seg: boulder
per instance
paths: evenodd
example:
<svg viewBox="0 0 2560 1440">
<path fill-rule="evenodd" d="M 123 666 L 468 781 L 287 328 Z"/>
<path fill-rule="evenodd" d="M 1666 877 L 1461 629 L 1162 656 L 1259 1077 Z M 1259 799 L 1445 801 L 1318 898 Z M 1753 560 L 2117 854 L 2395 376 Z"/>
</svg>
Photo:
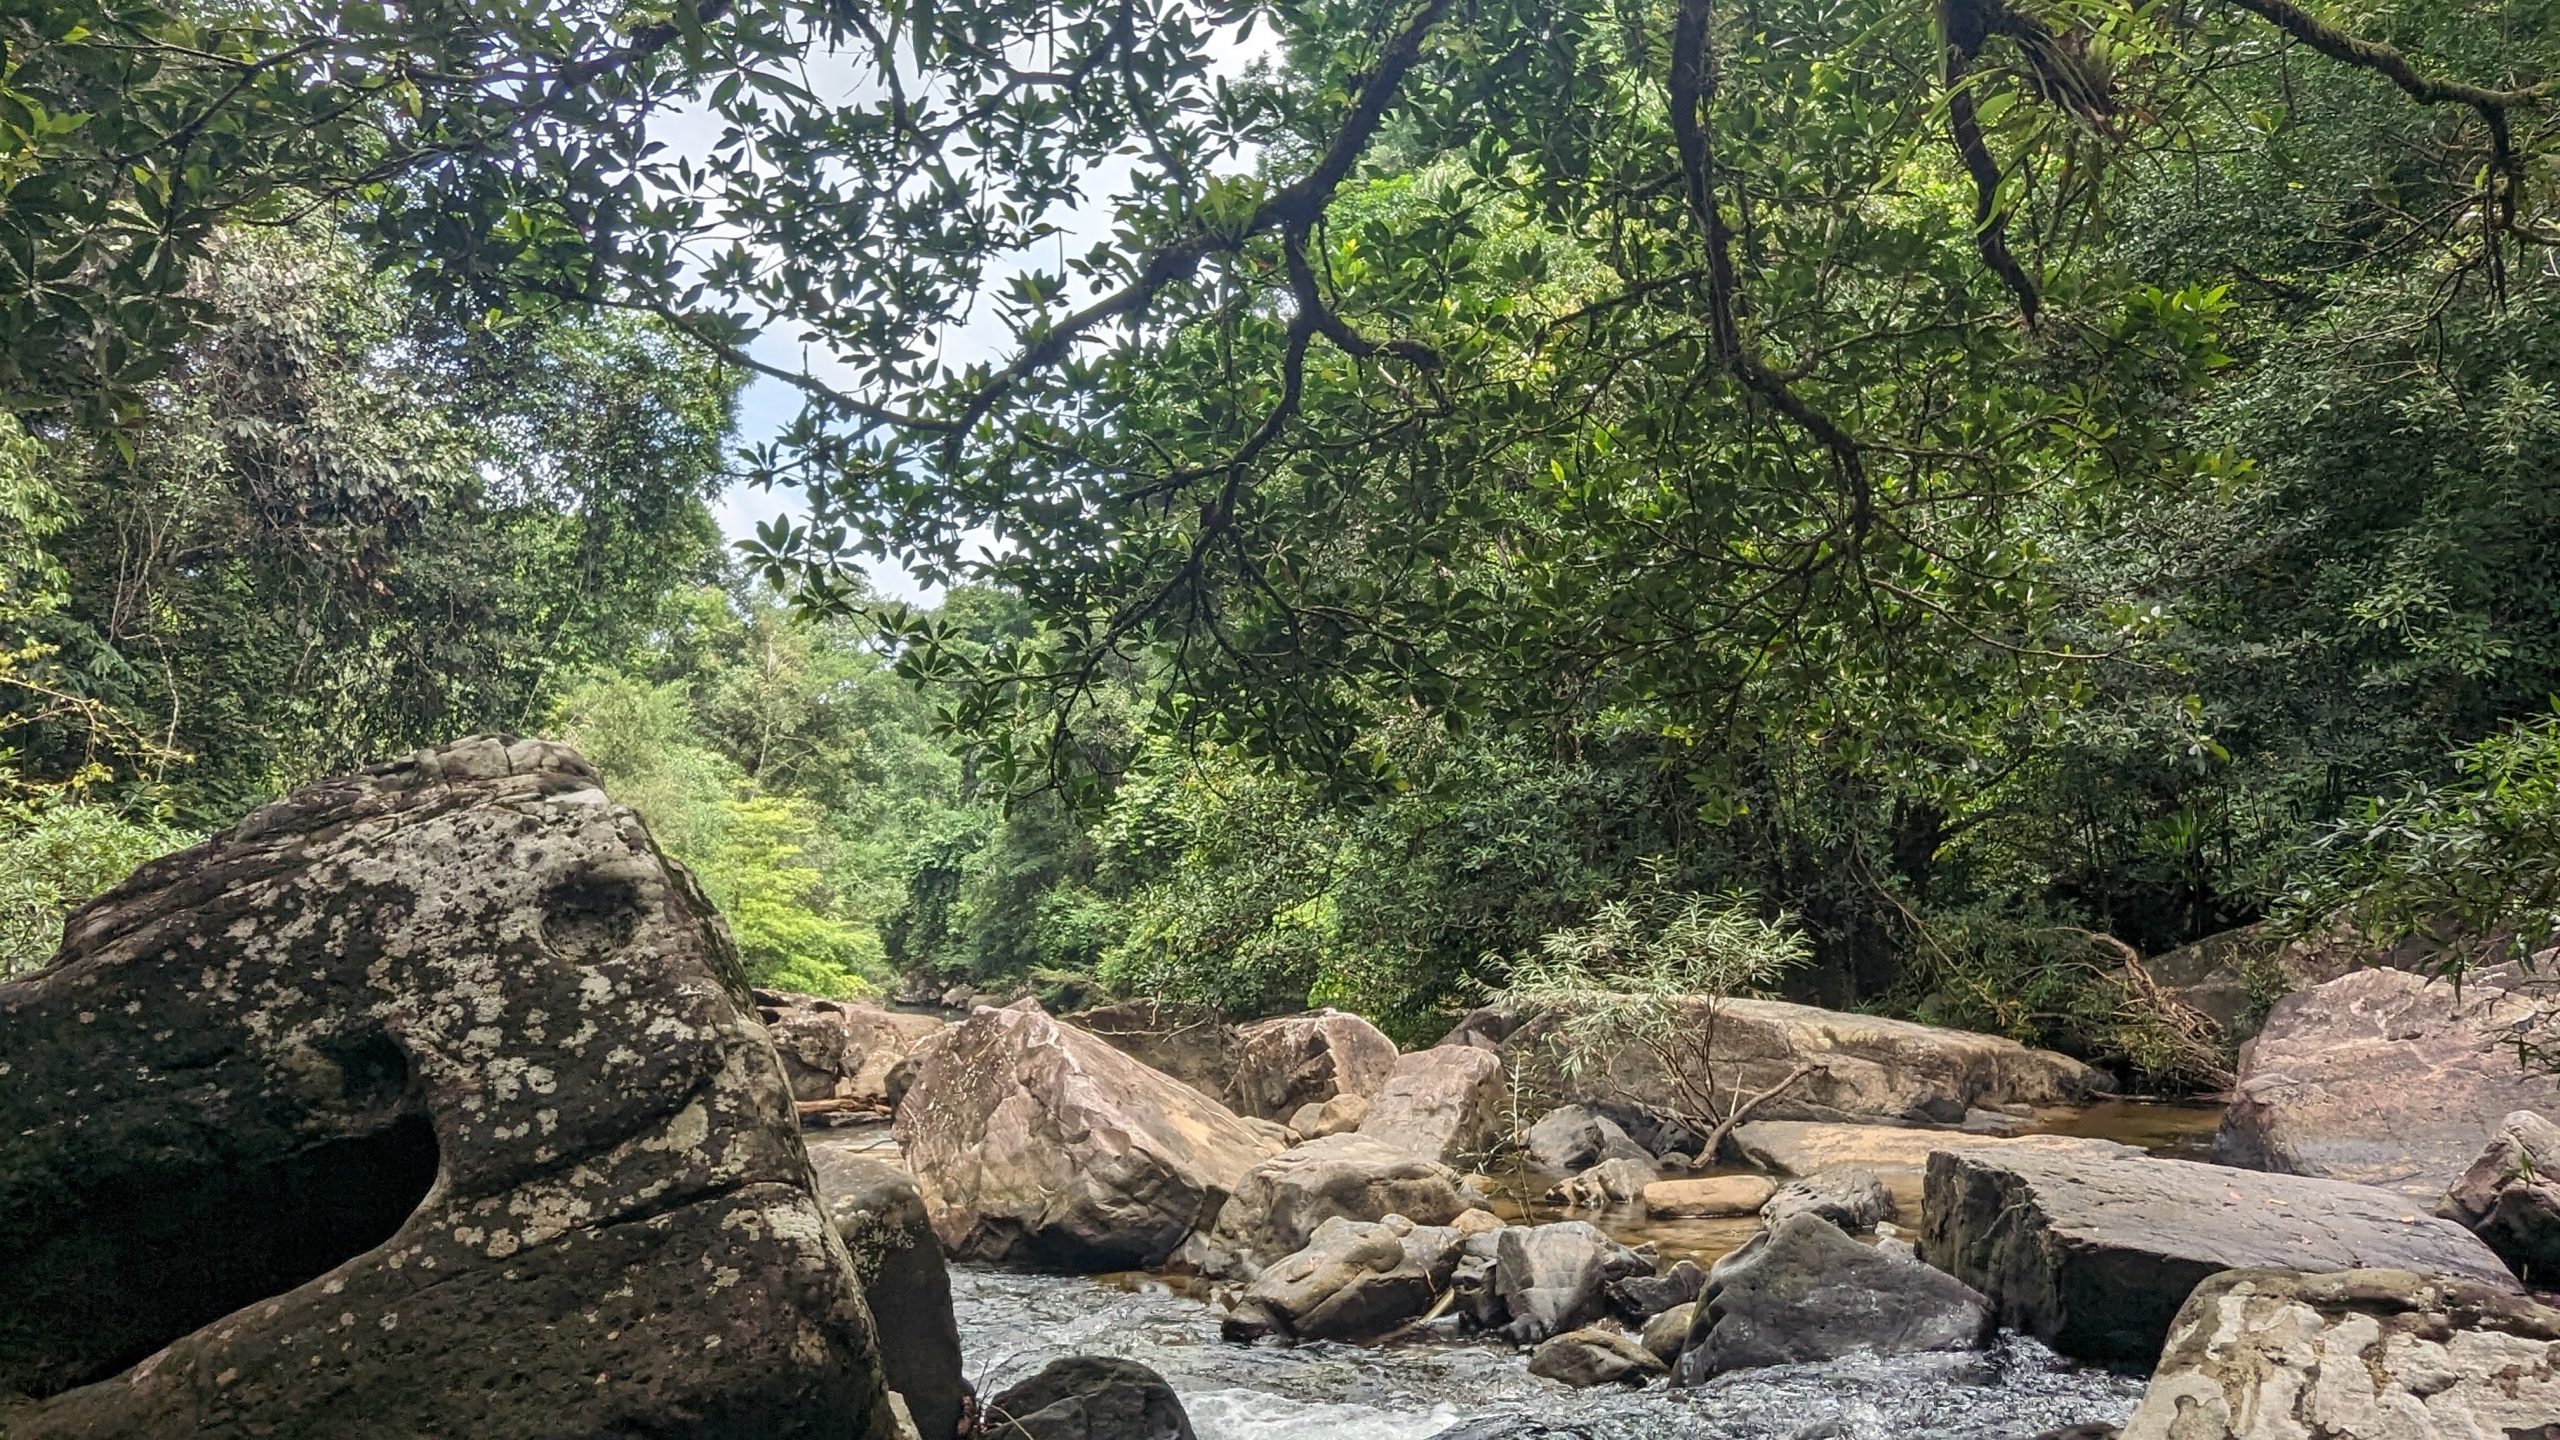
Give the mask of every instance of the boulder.
<svg viewBox="0 0 2560 1440">
<path fill-rule="evenodd" d="M 1584 1105 L 1572 1104 L 1552 1110 L 1530 1126 L 1522 1141 L 1529 1161 L 1538 1168 L 1560 1175 L 1573 1175 L 1605 1160 L 1629 1159 L 1651 1164 L 1655 1157 L 1633 1141 L 1615 1122 Z"/>
<path fill-rule="evenodd" d="M 1056 1360 L 1035 1375 L 1003 1391 L 988 1403 L 984 1433 L 999 1440 L 1194 1440 L 1194 1431 L 1178 1398 L 1160 1375 L 1142 1364 L 1124 1359 L 1086 1356 Z"/>
<path fill-rule="evenodd" d="M 2339 1440 L 2543 1440 L 2560 1434 L 2560 1312 L 2505 1291 L 2387 1270 L 2318 1274 L 2239 1270 L 2208 1277 L 2180 1309 L 2144 1399 L 2123 1431 L 2124 1440 L 2274 1440 L 2282 1437 L 2335 1437 Z"/>
<path fill-rule="evenodd" d="M 1324 1101 L 1303 1106 L 1289 1119 L 1288 1128 L 1302 1139 L 1322 1138 L 1359 1130 L 1370 1108 L 1369 1099 L 1356 1094 L 1343 1094 Z"/>
<path fill-rule="evenodd" d="M 2108 1362 L 2145 1363 L 2155 1356 L 2179 1307 L 2198 1282 L 2219 1270 L 2260 1267 L 2399 1268 L 2515 1291 L 2519 1288 L 2494 1255 L 2459 1225 L 2422 1214 L 2387 1192 L 2336 1181 L 2256 1173 L 2178 1160 L 2101 1158 L 2010 1147 L 1939 1151 L 1930 1158 L 1919 1248 L 1922 1257 L 1989 1295 L 2003 1324 L 2033 1334 L 2066 1355 Z"/>
<path fill-rule="evenodd" d="M 1786 1121 L 1750 1121 L 1736 1128 L 1732 1140 L 1750 1164 L 1784 1175 L 1809 1176 L 1842 1166 L 1862 1167 L 1877 1172 L 1924 1172 L 1931 1154 L 1942 1149 L 2018 1146 L 2031 1150 L 2095 1156 L 2136 1157 L 2144 1153 L 2137 1148 L 2100 1139 L 2041 1134 L 2011 1137 L 1980 1136 L 1940 1129 Z"/>
<path fill-rule="evenodd" d="M 2082 1103 L 2113 1088 L 2110 1076 L 2078 1061 L 1997 1037 L 1771 1000 L 1691 1000 L 1694 1026 L 1714 1025 L 1717 1090 L 1766 1091 L 1808 1061 L 1825 1067 L 1764 1103 L 1757 1113 L 1768 1119 L 1957 1124 L 1969 1110 L 2015 1103 L 2040 1106 Z M 1665 1114 L 1682 1109 L 1680 1088 L 1645 1047 L 1625 1046 L 1606 1063 L 1570 1077 L 1558 1072 L 1546 1042 L 1562 1018 L 1552 1012 L 1517 1021 L 1481 1010 L 1462 1021 L 1447 1043 L 1473 1043 L 1501 1050 L 1539 1086 L 1572 1099 L 1617 1101 Z"/>
<path fill-rule="evenodd" d="M 6 1421 L 11 1438 L 298 1434 L 391 1440 L 426 1435 L 876 1438 L 894 1423 L 856 1270 L 816 1195 L 785 1082 L 725 928 L 695 885 L 572 751 L 544 742 L 481 736 L 297 791 L 195 848 L 153 862 L 70 918 L 54 965 L 0 992 L 0 1390 L 34 1398 Z"/>
<path fill-rule="evenodd" d="M 1858 1166 L 1835 1166 L 1789 1182 L 1778 1189 L 1759 1209 L 1764 1222 L 1773 1228 L 1792 1213 L 1812 1213 L 1853 1234 L 1867 1231 L 1897 1215 L 1897 1205 L 1889 1188 L 1873 1170 Z"/>
<path fill-rule="evenodd" d="M 1667 1368 L 1675 1364 L 1686 1341 L 1696 1307 L 1694 1300 L 1675 1305 L 1644 1320 L 1638 1342 Z"/>
<path fill-rule="evenodd" d="M 900 1096 L 893 1082 L 901 1063 L 923 1043 L 947 1029 L 950 1023 L 936 1016 L 889 1011 L 873 1005 L 759 989 L 755 993 L 759 1015 L 772 1038 L 795 1100 L 803 1102 L 838 1100 L 887 1112 Z"/>
<path fill-rule="evenodd" d="M 1154 1267 L 1213 1214 L 1271 1146 L 1218 1102 L 1035 1008 L 981 1009 L 929 1048 L 895 1125 L 937 1233 L 949 1254 L 968 1259 L 1025 1261 L 1089 1270 Z"/>
<path fill-rule="evenodd" d="M 920 1440 L 953 1440 L 961 1434 L 973 1392 L 964 1375 L 948 1267 L 913 1176 L 901 1167 L 846 1142 L 813 1137 L 808 1148 L 819 1197 L 849 1253 L 877 1326 L 879 1353 L 885 1381 L 903 1399 Z"/>
<path fill-rule="evenodd" d="M 1662 1312 L 1695 1300 L 1703 1289 L 1707 1275 L 1695 1262 L 1683 1259 L 1660 1275 L 1641 1275 L 1609 1283 L 1604 1289 L 1611 1309 L 1630 1323 L 1641 1324 Z"/>
<path fill-rule="evenodd" d="M 1510 1225 L 1496 1233 L 1495 1286 L 1510 1320 L 1505 1333 L 1516 1343 L 1534 1343 L 1596 1321 L 1605 1313 L 1605 1288 L 1610 1282 L 1654 1273 L 1655 1263 L 1584 1222 L 1569 1221 L 1534 1226 Z"/>
<path fill-rule="evenodd" d="M 1215 1007 L 1177 1002 L 1139 999 L 1080 1010 L 1061 1016 L 1062 1021 L 1093 1035 L 1149 1067 L 1213 1096 L 1222 1096 L 1234 1071 L 1237 1031 Z"/>
<path fill-rule="evenodd" d="M 1815 1214 L 1797 1212 L 1717 1264 L 1697 1305 L 1678 1366 L 1681 1383 L 1694 1384 L 1731 1370 L 1835 1359 L 1854 1353 L 1899 1354 L 1980 1349 L 1988 1344 L 1995 1328 L 1990 1303 L 1970 1286 L 1908 1255 L 1862 1244 Z"/>
<path fill-rule="evenodd" d="M 1748 1215 L 1759 1211 L 1780 1187 L 1766 1176 L 1745 1174 L 1656 1181 L 1643 1187 L 1641 1198 L 1648 1215 L 1653 1218 L 1708 1218 Z"/>
<path fill-rule="evenodd" d="M 1632 1338 L 1611 1329 L 1587 1327 L 1550 1338 L 1537 1346 L 1527 1365 L 1528 1373 L 1581 1389 L 1622 1382 L 1639 1383 L 1668 1371 L 1666 1364 Z"/>
<path fill-rule="evenodd" d="M 1447 1226 L 1418 1226 L 1398 1215 L 1379 1223 L 1334 1218 L 1325 1222 L 1304 1248 L 1269 1265 L 1251 1282 L 1221 1326 L 1226 1339 L 1249 1340 L 1271 1335 L 1298 1340 L 1366 1340 L 1380 1337 L 1423 1315 L 1450 1283 L 1463 1253 L 1464 1237 Z"/>
<path fill-rule="evenodd" d="M 1442 1046 L 1401 1055 L 1359 1122 L 1361 1132 L 1431 1159 L 1453 1164 L 1488 1152 L 1505 1136 L 1507 1090 L 1498 1056 L 1479 1048 Z"/>
<path fill-rule="evenodd" d="M 1201 1237 L 1184 1255 L 1206 1274 L 1252 1276 L 1262 1265 L 1307 1246 L 1320 1225 L 1335 1218 L 1374 1222 L 1396 1214 L 1424 1226 L 1447 1225 L 1484 1203 L 1452 1169 L 1362 1134 L 1345 1134 L 1314 1140 L 1259 1161 L 1240 1177 Z"/>
<path fill-rule="evenodd" d="M 1549 1202 L 1573 1208 L 1602 1209 L 1634 1203 L 1658 1180 L 1659 1172 L 1650 1161 L 1622 1157 L 1603 1161 L 1549 1188 L 1544 1198 Z"/>
<path fill-rule="evenodd" d="M 2436 1207 L 2435 1213 L 2473 1230 L 2520 1278 L 2547 1290 L 2560 1278 L 2560 1126 L 2532 1111 L 2519 1111 L 2506 1117 L 2497 1135 Z"/>
<path fill-rule="evenodd" d="M 1284 1122 L 1306 1104 L 1323 1102 L 1343 1093 L 1372 1098 L 1382 1089 L 1400 1057 L 1393 1042 L 1360 1016 L 1328 1009 L 1280 1017 L 1249 1025 L 1240 1030 L 1225 1096 L 1238 1114 Z"/>
<path fill-rule="evenodd" d="M 2352 973 L 2283 999 L 2242 1056 L 2238 1081 L 2215 1143 L 2215 1158 L 2232 1165 L 2382 1186 L 2430 1205 L 2458 1180 L 2514 1110 L 2560 1110 L 2560 1080 L 2520 1065 L 2513 1044 L 2520 1038 L 2560 1038 L 2533 1002 L 2485 982 L 2454 985 L 2401 970 L 2377 969 Z"/>
</svg>

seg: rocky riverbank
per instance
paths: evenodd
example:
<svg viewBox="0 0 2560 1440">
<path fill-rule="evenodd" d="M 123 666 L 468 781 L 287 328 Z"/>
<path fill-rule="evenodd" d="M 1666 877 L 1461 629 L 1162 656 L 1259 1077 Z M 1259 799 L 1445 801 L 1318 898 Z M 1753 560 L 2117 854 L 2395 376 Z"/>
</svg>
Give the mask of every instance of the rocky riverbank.
<svg viewBox="0 0 2560 1440">
<path fill-rule="evenodd" d="M 2089 1067 L 1992 1038 L 1764 1001 L 1713 1007 L 1764 1107 L 1718 1141 L 1669 1116 L 1662 1077 L 1632 1060 L 1580 1077 L 1540 1072 L 1537 1017 L 1471 1015 L 1443 1044 L 1406 1054 L 1359 1017 L 1328 1011 L 1233 1026 L 1214 1014 L 1138 1004 L 1058 1017 L 1022 1002 L 944 1019 L 747 989 L 719 919 L 573 754 L 537 743 L 481 739 L 311 788 L 138 875 L 73 919 L 57 965 L 0 993 L 0 1432 L 19 1437 L 118 1435 L 964 1437 L 999 1422 L 1031 1440 L 1296 1435 L 1500 1437 L 2136 1435 L 2144 1440 L 2560 1436 L 2560 1313 L 2533 1298 L 2560 1238 L 2552 1083 L 2495 1062 L 2542 1013 L 2518 993 L 2355 971 L 2284 1001 L 2242 1059 L 2236 1103 L 2205 1148 L 2194 1113 L 2125 1107 Z"/>
</svg>

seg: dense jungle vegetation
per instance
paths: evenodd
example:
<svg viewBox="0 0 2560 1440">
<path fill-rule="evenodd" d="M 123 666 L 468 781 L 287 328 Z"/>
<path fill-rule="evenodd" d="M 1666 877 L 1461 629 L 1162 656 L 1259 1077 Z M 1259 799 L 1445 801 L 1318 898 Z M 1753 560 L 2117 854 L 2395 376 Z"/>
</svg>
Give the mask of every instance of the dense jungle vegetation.
<svg viewBox="0 0 2560 1440">
<path fill-rule="evenodd" d="M 792 988 L 1164 993 L 1258 1012 L 1332 1002 L 1424 1036 L 1536 956 L 1645 907 L 1785 932 L 1784 989 L 2148 1063 L 2108 935 L 2151 954 L 2251 920 L 2500 937 L 2552 934 L 2560 854 L 2560 18 L 2550 0 L 1247 0 L 355 4 L 307 0 L 0 0 L 0 680 L 6 691 L 0 974 L 43 962 L 65 908 L 152 855 L 317 775 L 476 729 L 573 738 L 720 901 L 757 976 Z M 806 510 L 728 546 L 711 506 L 733 485 L 797 487 Z M 860 568 L 888 561 L 940 587 L 931 606 L 880 601 Z M 738 427 L 750 381 L 805 405 L 773 434 Z M 994 360 L 964 360 L 951 337 L 994 326 Z"/>
</svg>

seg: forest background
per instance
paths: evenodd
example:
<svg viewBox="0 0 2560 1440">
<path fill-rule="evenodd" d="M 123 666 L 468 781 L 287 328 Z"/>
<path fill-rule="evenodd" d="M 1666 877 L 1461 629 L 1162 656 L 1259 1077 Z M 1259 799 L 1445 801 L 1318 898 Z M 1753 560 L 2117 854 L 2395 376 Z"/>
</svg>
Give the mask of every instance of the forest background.
<svg viewBox="0 0 2560 1440">
<path fill-rule="evenodd" d="M 1742 39 L 1722 117 L 1746 164 L 1792 175 L 1842 147 L 1872 162 L 1846 227 L 1779 183 L 1740 201 L 1767 327 L 1851 292 L 1939 294 L 1934 317 L 1852 383 L 1885 409 L 1945 384 L 1997 464 L 1880 501 L 1902 528 L 1838 581 L 1835 541 L 1780 544 L 1825 491 L 1806 436 L 1704 441 L 1662 337 L 1626 339 L 1563 443 L 1471 392 L 1430 402 L 1477 445 L 1407 530 L 1399 489 L 1349 524 L 1303 457 L 1372 444 L 1381 471 L 1408 441 L 1327 432 L 1364 382 L 1307 368 L 1308 335 L 1273 306 L 1212 309 L 1150 341 L 1154 381 L 1103 381 L 1112 439 L 1173 448 L 1253 429 L 1228 386 L 1255 344 L 1300 457 L 1264 476 L 1255 552 L 1285 559 L 1208 590 L 1196 541 L 1240 522 L 1173 503 L 1090 534 L 1016 501 L 1028 520 L 926 608 L 883 604 L 847 568 L 807 585 L 808 528 L 724 546 L 711 505 L 776 467 L 738 439 L 739 352 L 648 306 L 479 308 L 413 276 L 381 195 L 359 189 L 218 217 L 162 288 L 184 315 L 105 408 L 29 359 L 50 279 L 18 263 L 11 415 L 0 431 L 1 977 L 45 961 L 67 909 L 155 855 L 315 777 L 472 731 L 544 732 L 577 743 L 718 901 L 760 982 L 813 992 L 1157 993 L 1255 1014 L 1335 1003 L 1414 1040 L 1505 983 L 1512 964 L 1631 896 L 1707 898 L 1803 937 L 1789 994 L 1996 1031 L 2192 1081 L 2150 1040 L 2109 936 L 2149 956 L 2249 922 L 2414 928 L 2468 905 L 2512 930 L 2520 896 L 2547 909 L 2560 839 L 2560 299 L 2547 116 L 2519 109 L 2518 175 L 2499 192 L 2481 119 L 2263 28 L 2170 88 L 2125 58 L 2093 131 L 2018 47 L 2008 93 L 1861 93 L 1920 73 L 1863 8 L 1787 3 Z M 1485 183 L 1533 164 L 1427 115 L 1393 121 L 1329 197 L 1325 283 L 1339 315 L 1428 337 L 1432 374 L 1563 367 L 1552 334 L 1612 305 L 1627 210 L 1677 190 L 1568 156 L 1600 200 Z M 2532 84 L 2553 41 L 2549 4 L 2357 3 L 2345 19 L 2481 84 Z M 8 11 L 0 178 L 22 194 L 76 170 L 56 63 L 84 44 L 47 8 Z M 1393 15 L 1304 6 L 1253 87 L 1281 115 L 1341 98 Z M 1573 43 L 1613 57 L 1612 123 L 1678 130 L 1647 100 L 1672 14 L 1596 9 Z M 1112 585 L 1180 553 L 1196 630 L 1127 629 Z M 1931 143 L 1958 107 L 2019 163 L 1977 191 L 1966 147 Z M 1271 180 L 1220 203 L 1274 194 L 1313 148 L 1280 134 L 1254 162 Z M 2013 226 L 2040 284 L 2017 295 L 1982 215 Z M 1295 291 L 1308 232 L 1288 231 L 1263 279 Z M 1364 626 L 1311 642 L 1290 626 L 1356 609 Z M 1383 350 L 1329 314 L 1347 363 Z M 109 35 L 174 12 L 102 7 Z M 1838 104 L 1773 118 L 1774 95 Z M 1807 342 L 1797 383 L 1835 351 Z"/>
</svg>

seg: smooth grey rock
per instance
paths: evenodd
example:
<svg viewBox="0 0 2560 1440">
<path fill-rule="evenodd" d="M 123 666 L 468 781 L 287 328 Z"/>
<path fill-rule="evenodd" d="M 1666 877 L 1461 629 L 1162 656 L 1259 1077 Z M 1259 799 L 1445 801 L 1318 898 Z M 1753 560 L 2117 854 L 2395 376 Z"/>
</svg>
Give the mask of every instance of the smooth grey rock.
<svg viewBox="0 0 2560 1440">
<path fill-rule="evenodd" d="M 1639 1341 L 1645 1349 L 1668 1367 L 1676 1363 L 1679 1353 L 1685 1346 L 1696 1306 L 1694 1301 L 1685 1301 L 1653 1315 L 1643 1321 Z"/>
<path fill-rule="evenodd" d="M 1707 1275 L 1695 1262 L 1683 1259 L 1660 1275 L 1642 1275 L 1611 1282 L 1605 1288 L 1611 1309 L 1629 1323 L 1640 1324 L 1663 1311 L 1695 1300 L 1704 1288 Z"/>
<path fill-rule="evenodd" d="M 1801 1212 L 1814 1214 L 1852 1234 L 1872 1230 L 1877 1223 L 1895 1218 L 1897 1208 L 1890 1189 L 1874 1171 L 1860 1166 L 1836 1166 L 1791 1181 L 1780 1189 L 1759 1209 L 1764 1222 L 1773 1228 L 1790 1215 Z"/>
<path fill-rule="evenodd" d="M 2156 1355 L 2182 1302 L 2201 1280 L 2224 1269 L 2283 1266 L 2410 1269 L 2514 1292 L 2521 1287 L 2481 1242 L 2458 1225 L 2424 1214 L 2389 1192 L 2343 1182 L 2250 1172 L 2186 1161 L 2045 1153 L 2014 1147 L 1939 1151 L 1930 1159 L 1919 1247 L 1920 1256 L 1989 1295 L 2003 1324 L 2036 1336 L 2066 1355 L 2109 1362 L 2146 1363 Z"/>
<path fill-rule="evenodd" d="M 1511 1225 L 1496 1233 L 1495 1281 L 1510 1320 L 1505 1333 L 1516 1343 L 1534 1343 L 1598 1320 L 1605 1311 L 1605 1286 L 1612 1281 L 1653 1273 L 1654 1263 L 1585 1222 L 1569 1221 L 1535 1226 Z"/>
<path fill-rule="evenodd" d="M 1678 1370 L 1683 1383 L 1694 1384 L 1731 1370 L 1833 1359 L 1853 1353 L 1899 1354 L 1980 1349 L 1995 1330 L 1989 1302 L 1969 1286 L 1908 1256 L 1863 1245 L 1814 1213 L 1798 1213 L 1781 1222 L 1714 1267 L 1695 1311 Z"/>
<path fill-rule="evenodd" d="M 2521 1279 L 2548 1290 L 2560 1281 L 2560 1126 L 2535 1112 L 2521 1111 L 2508 1115 L 2490 1144 L 2436 1207 L 2435 1213 L 2473 1230 Z"/>
<path fill-rule="evenodd" d="M 1417 1226 L 1397 1216 L 1378 1223 L 1336 1218 L 1321 1224 L 1306 1247 L 1263 1268 L 1222 1323 L 1222 1334 L 1235 1341 L 1273 1335 L 1300 1340 L 1364 1340 L 1377 1338 L 1424 1314 L 1438 1295 L 1449 1287 L 1461 1258 L 1464 1236 L 1446 1226 Z"/>
<path fill-rule="evenodd" d="M 1258 1161 L 1239 1178 L 1197 1244 L 1185 1251 L 1206 1274 L 1252 1276 L 1263 1265 L 1305 1246 L 1324 1222 L 1336 1218 L 1375 1222 L 1396 1214 L 1422 1225 L 1445 1225 L 1484 1203 L 1453 1169 L 1370 1136 L 1354 1133 L 1316 1139 Z"/>
<path fill-rule="evenodd" d="M 2374 969 L 2352 973 L 2283 999 L 2242 1057 L 2238 1082 L 2215 1143 L 2215 1158 L 2232 1165 L 2385 1187 L 2430 1206 L 2470 1167 L 2510 1113 L 2520 1110 L 2560 1111 L 2560 1079 L 2520 1065 L 2512 1043 L 2520 1036 L 2560 1041 L 2560 1033 L 2530 1000 L 2488 983 L 2453 984 L 2400 970 Z"/>
<path fill-rule="evenodd" d="M 847 1100 L 886 1112 L 902 1093 L 893 1081 L 901 1065 L 917 1048 L 949 1028 L 949 1022 L 935 1016 L 890 1011 L 874 1005 L 761 989 L 754 992 L 759 1015 L 773 1040 L 796 1101 Z"/>
<path fill-rule="evenodd" d="M 852 1259 L 876 1325 L 881 1365 L 887 1385 L 903 1398 L 920 1440 L 953 1440 L 960 1432 L 973 1392 L 964 1374 L 947 1264 L 913 1176 L 900 1166 L 856 1148 L 852 1142 L 811 1137 L 808 1148 L 819 1197 Z"/>
<path fill-rule="evenodd" d="M 2179 1312 L 2144 1399 L 2122 1433 L 2125 1440 L 2307 1440 L 2543 1440 L 2560 1432 L 2560 1312 L 2507 1292 L 2387 1270 L 2318 1274 L 2242 1270 L 2218 1274 L 2202 1282 Z"/>
<path fill-rule="evenodd" d="M 1527 1365 L 1528 1373 L 1579 1388 L 1626 1382 L 1640 1383 L 1667 1370 L 1663 1362 L 1633 1339 L 1613 1330 L 1588 1326 L 1550 1338 L 1537 1346 Z"/>
<path fill-rule="evenodd" d="M 1607 1159 L 1628 1159 L 1650 1164 L 1655 1159 L 1613 1122 L 1587 1107 L 1578 1104 L 1559 1107 L 1532 1124 L 1522 1140 L 1530 1163 L 1557 1175 L 1573 1175 Z"/>
<path fill-rule="evenodd" d="M 988 1403 L 985 1431 L 991 1440 L 1195 1440 L 1194 1430 L 1176 1394 L 1156 1372 L 1133 1361 L 1104 1357 L 1072 1357 L 1056 1361 L 1031 1377 L 1003 1391 Z"/>
<path fill-rule="evenodd" d="M 1650 1161 L 1623 1157 L 1604 1160 L 1549 1188 L 1544 1199 L 1572 1208 L 1602 1209 L 1635 1203 L 1659 1180 L 1659 1172 Z"/>
<path fill-rule="evenodd" d="M 609 1435 L 873 1440 L 894 1423 L 857 1272 L 816 1194 L 783 1073 L 724 925 L 699 890 L 573 751 L 543 741 L 481 736 L 304 788 L 193 848 L 153 862 L 70 917 L 56 964 L 0 992 L 0 1390 L 37 1398 L 1 1423 L 13 1439 L 285 1435 L 378 1440 L 449 1434 L 551 1440 Z"/>
</svg>

